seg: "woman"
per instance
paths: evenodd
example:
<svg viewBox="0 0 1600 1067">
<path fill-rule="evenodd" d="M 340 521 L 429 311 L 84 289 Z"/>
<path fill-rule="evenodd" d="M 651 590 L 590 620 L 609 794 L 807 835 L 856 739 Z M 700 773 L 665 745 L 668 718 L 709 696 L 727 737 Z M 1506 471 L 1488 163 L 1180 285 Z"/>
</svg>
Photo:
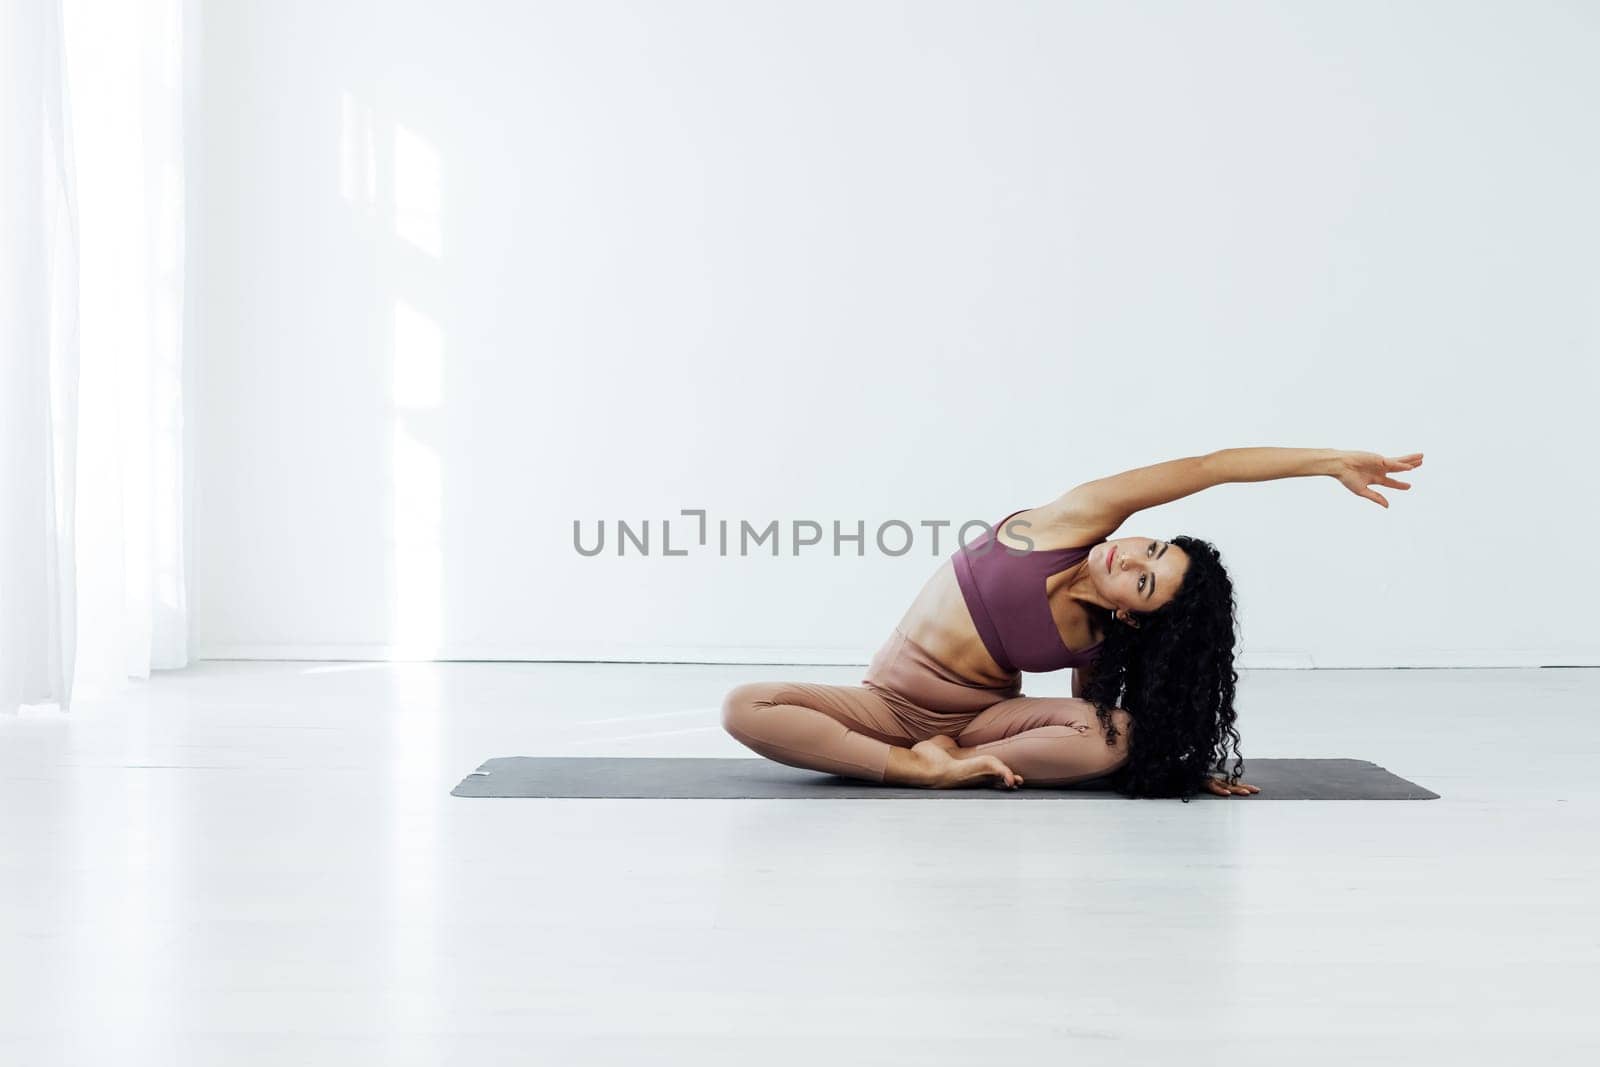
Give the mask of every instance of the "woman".
<svg viewBox="0 0 1600 1067">
<path fill-rule="evenodd" d="M 1260 790 L 1240 780 L 1243 767 L 1235 721 L 1234 606 L 1232 584 L 1213 545 L 1191 537 L 1105 539 L 1134 514 L 1220 484 L 1325 474 L 1385 508 L 1389 502 L 1369 486 L 1410 489 L 1389 475 L 1421 466 L 1422 453 L 1392 458 L 1371 453 L 1279 448 L 1242 448 L 1157 464 L 1080 485 L 1045 506 L 1014 512 L 980 540 L 959 549 L 933 575 L 870 665 L 861 687 L 792 683 L 750 683 L 735 688 L 723 702 L 723 727 L 740 742 L 778 763 L 890 784 L 942 788 L 989 784 L 999 787 L 1105 785 L 1131 796 L 1249 795 Z M 1029 698 L 1020 693 L 1020 674 L 1073 668 L 1072 698 Z"/>
</svg>

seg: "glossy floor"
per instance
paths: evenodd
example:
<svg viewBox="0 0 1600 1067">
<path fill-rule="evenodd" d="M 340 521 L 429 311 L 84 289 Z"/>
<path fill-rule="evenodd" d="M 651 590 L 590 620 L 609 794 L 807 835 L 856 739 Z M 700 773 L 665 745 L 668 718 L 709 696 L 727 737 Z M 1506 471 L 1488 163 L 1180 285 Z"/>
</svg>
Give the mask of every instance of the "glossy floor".
<svg viewBox="0 0 1600 1067">
<path fill-rule="evenodd" d="M 1255 672 L 1240 683 L 1246 755 L 1369 758 L 1444 795 L 1432 802 L 1134 802 L 1112 797 L 1053 805 L 907 801 L 489 800 L 452 798 L 448 791 L 483 759 L 507 754 L 750 755 L 719 728 L 719 696 L 738 681 L 787 677 L 854 685 L 861 668 L 536 664 L 345 664 L 206 662 L 62 717 L 0 719 L 0 1062 L 36 1065 L 961 1063 L 986 1060 L 1189 1064 L 1598 1062 L 1600 1029 L 1592 1006 L 1600 979 L 1600 670 Z M 1066 678 L 1030 678 L 1030 695 L 1061 694 Z"/>
</svg>

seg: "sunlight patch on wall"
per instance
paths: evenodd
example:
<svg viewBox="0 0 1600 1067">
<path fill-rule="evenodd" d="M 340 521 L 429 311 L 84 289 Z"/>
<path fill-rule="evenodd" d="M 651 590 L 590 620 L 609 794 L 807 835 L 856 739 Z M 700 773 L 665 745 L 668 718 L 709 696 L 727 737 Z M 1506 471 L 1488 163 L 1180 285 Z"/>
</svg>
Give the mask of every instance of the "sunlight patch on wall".
<svg viewBox="0 0 1600 1067">
<path fill-rule="evenodd" d="M 397 236 L 435 257 L 441 254 L 442 243 L 440 209 L 440 162 L 437 150 L 424 138 L 397 123 L 394 136 L 394 226 Z"/>
<path fill-rule="evenodd" d="M 394 423 L 392 438 L 393 532 L 395 613 L 392 620 L 391 639 L 398 659 L 433 659 L 437 650 L 440 633 L 440 592 L 441 566 L 439 541 L 441 482 L 440 460 L 435 450 L 411 433 L 403 422 Z"/>
<path fill-rule="evenodd" d="M 439 408 L 441 401 L 442 359 L 442 335 L 438 324 L 403 300 L 396 300 L 394 310 L 394 349 L 392 397 L 395 408 L 414 410 Z"/>
</svg>

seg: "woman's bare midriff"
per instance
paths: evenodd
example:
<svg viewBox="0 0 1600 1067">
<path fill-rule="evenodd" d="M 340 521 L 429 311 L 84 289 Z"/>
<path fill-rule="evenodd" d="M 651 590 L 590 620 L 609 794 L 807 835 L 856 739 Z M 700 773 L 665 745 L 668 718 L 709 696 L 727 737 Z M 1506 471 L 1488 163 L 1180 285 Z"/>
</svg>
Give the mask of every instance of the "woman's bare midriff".
<svg viewBox="0 0 1600 1067">
<path fill-rule="evenodd" d="M 986 649 L 967 608 L 956 578 L 952 561 L 946 559 L 925 585 L 899 623 L 898 629 L 952 672 L 975 685 L 987 687 L 1001 687 L 1009 684 L 1016 676 L 1003 671 Z"/>
<path fill-rule="evenodd" d="M 977 686 L 1007 686 L 1018 676 L 1005 672 L 989 653 L 966 604 L 950 559 L 946 559 L 929 579 L 899 622 L 898 629 L 951 671 Z M 1087 647 L 1099 638 L 1087 612 L 1064 591 L 1080 568 L 1072 567 L 1047 579 L 1046 593 L 1059 632 L 1067 648 Z M 1010 542 L 1002 534 L 1002 544 Z"/>
</svg>

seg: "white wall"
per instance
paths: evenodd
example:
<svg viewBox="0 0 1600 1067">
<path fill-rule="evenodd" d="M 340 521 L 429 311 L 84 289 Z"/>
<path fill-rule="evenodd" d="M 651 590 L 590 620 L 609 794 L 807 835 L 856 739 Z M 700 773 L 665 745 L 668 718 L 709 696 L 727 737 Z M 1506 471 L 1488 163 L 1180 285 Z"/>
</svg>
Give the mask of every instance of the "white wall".
<svg viewBox="0 0 1600 1067">
<path fill-rule="evenodd" d="M 866 660 L 937 562 L 925 539 L 906 557 L 578 556 L 571 521 L 664 519 L 694 506 L 731 521 L 992 519 L 1114 470 L 1232 445 L 1269 444 L 1428 452 L 1414 492 L 1382 511 L 1325 479 L 1225 487 L 1135 518 L 1127 533 L 1197 532 L 1220 545 L 1238 584 L 1246 665 L 1600 664 L 1595 608 L 1595 359 L 1600 343 L 1599 15 L 1592 6 L 1551 3 L 571 3 L 294 1 L 205 9 L 196 342 L 196 641 L 200 656 Z"/>
</svg>

